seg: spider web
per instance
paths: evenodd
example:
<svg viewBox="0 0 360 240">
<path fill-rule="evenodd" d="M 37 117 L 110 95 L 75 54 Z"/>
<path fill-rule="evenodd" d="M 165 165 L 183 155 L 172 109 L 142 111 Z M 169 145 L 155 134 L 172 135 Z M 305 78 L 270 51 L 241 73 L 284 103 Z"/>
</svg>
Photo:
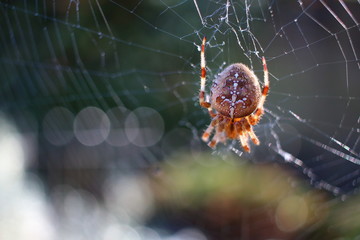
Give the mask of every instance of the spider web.
<svg viewBox="0 0 360 240">
<path fill-rule="evenodd" d="M 326 189 L 335 194 L 353 193 L 359 188 L 360 167 L 360 100 L 359 91 L 360 62 L 360 1 L 334 1 L 316 0 L 280 1 L 251 0 L 237 1 L 174 0 L 104 1 L 96 0 L 44 1 L 0 1 L 0 28 L 1 110 L 11 116 L 24 134 L 39 139 L 40 164 L 56 164 L 60 152 L 67 149 L 66 164 L 72 167 L 113 166 L 121 167 L 148 166 L 162 160 L 177 150 L 190 151 L 209 150 L 199 137 L 210 121 L 207 112 L 199 107 L 198 100 L 200 59 L 199 52 L 202 37 L 207 36 L 206 56 L 208 73 L 207 91 L 211 84 L 211 80 L 229 64 L 240 61 L 251 67 L 262 82 L 261 56 L 266 57 L 270 74 L 270 92 L 265 104 L 265 113 L 261 121 L 254 129 L 261 142 L 261 146 L 252 146 L 251 154 L 245 154 L 236 140 L 215 150 L 220 154 L 234 154 L 255 162 L 287 162 L 294 166 L 317 187 Z M 89 157 L 86 162 L 77 162 L 78 151 Z"/>
</svg>

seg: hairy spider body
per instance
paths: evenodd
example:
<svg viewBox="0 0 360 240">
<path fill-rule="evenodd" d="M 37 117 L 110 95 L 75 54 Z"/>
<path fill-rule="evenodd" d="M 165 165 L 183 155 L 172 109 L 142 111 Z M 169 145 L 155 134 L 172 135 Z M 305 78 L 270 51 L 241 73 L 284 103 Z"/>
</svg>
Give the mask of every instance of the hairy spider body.
<svg viewBox="0 0 360 240">
<path fill-rule="evenodd" d="M 253 73 L 248 67 L 240 63 L 236 63 L 229 66 L 214 80 L 211 89 L 211 106 L 219 113 L 224 116 L 232 118 L 240 118 L 251 114 L 257 107 L 261 94 L 260 86 L 256 76 Z"/>
<path fill-rule="evenodd" d="M 264 71 L 264 86 L 261 92 L 260 85 L 258 79 L 252 70 L 242 63 L 238 63 L 232 64 L 223 70 L 213 82 L 210 94 L 210 102 L 205 101 L 206 66 L 205 65 L 205 46 L 206 38 L 204 38 L 201 47 L 201 86 L 199 94 L 199 102 L 202 107 L 207 108 L 212 120 L 209 126 L 205 131 L 202 137 L 203 141 L 208 142 L 210 136 L 215 128 L 215 133 L 208 145 L 213 148 L 220 142 L 225 143 L 227 139 L 238 139 L 245 151 L 250 152 L 250 148 L 248 144 L 248 138 L 250 138 L 254 144 L 258 145 L 260 143 L 252 128 L 252 126 L 257 124 L 264 112 L 263 105 L 269 89 L 268 72 L 266 62 L 264 56 L 262 59 Z"/>
</svg>

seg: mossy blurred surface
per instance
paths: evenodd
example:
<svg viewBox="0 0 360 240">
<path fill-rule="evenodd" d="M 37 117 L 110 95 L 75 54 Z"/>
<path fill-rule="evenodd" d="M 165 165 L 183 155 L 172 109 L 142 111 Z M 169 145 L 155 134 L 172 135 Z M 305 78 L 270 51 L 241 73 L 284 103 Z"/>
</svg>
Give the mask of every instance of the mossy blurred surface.
<svg viewBox="0 0 360 240">
<path fill-rule="evenodd" d="M 328 215 L 329 209 L 323 204 L 327 197 L 320 192 L 310 188 L 304 183 L 276 165 L 253 165 L 242 163 L 233 159 L 222 160 L 212 155 L 203 154 L 194 160 L 185 155 L 164 163 L 161 167 L 159 173 L 151 178 L 151 185 L 153 189 L 162 220 L 178 226 L 193 226 L 202 230 L 211 239 L 265 239 L 273 238 L 278 239 L 294 239 L 302 234 L 311 235 L 311 226 L 323 224 Z"/>
</svg>

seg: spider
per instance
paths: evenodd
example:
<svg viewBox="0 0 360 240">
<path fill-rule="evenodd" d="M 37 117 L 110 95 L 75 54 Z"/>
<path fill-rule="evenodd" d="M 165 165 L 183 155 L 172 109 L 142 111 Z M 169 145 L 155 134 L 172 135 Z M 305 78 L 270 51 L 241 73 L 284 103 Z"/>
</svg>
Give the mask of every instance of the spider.
<svg viewBox="0 0 360 240">
<path fill-rule="evenodd" d="M 267 66 L 265 58 L 262 56 L 262 60 L 264 75 L 264 86 L 261 93 L 259 81 L 254 72 L 245 65 L 241 63 L 236 63 L 232 64 L 223 70 L 213 81 L 210 94 L 210 100 L 205 98 L 206 69 L 205 58 L 205 48 L 206 38 L 204 37 L 202 41 L 201 50 L 201 83 L 199 95 L 199 101 L 201 106 L 207 109 L 212 120 L 210 124 L 203 134 L 201 139 L 205 142 L 208 142 L 210 136 L 215 128 L 215 133 L 211 140 L 208 144 L 211 148 L 215 148 L 218 142 L 226 143 L 226 139 L 238 139 L 242 147 L 246 152 L 250 152 L 250 148 L 248 142 L 249 137 L 255 145 L 259 145 L 260 142 L 253 130 L 252 126 L 257 125 L 264 112 L 263 106 L 269 90 L 269 79 Z"/>
</svg>

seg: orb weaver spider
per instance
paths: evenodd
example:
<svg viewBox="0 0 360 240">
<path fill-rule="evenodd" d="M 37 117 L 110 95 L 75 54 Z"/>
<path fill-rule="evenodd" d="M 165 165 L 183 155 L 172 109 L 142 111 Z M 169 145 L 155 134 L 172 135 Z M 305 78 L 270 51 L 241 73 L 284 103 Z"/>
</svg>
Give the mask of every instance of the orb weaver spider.
<svg viewBox="0 0 360 240">
<path fill-rule="evenodd" d="M 264 112 L 264 105 L 269 89 L 269 75 L 265 58 L 262 56 L 262 60 L 264 75 L 264 85 L 261 92 L 259 81 L 254 72 L 245 65 L 241 63 L 234 63 L 224 69 L 213 81 L 210 93 L 210 101 L 205 100 L 206 69 L 205 56 L 205 48 L 206 38 L 204 37 L 202 41 L 201 50 L 201 82 L 199 96 L 200 107 L 201 106 L 207 109 L 212 120 L 210 124 L 201 137 L 203 141 L 208 142 L 210 136 L 215 129 L 214 135 L 208 144 L 211 148 L 215 148 L 218 142 L 226 143 L 226 139 L 238 139 L 246 152 L 250 152 L 250 148 L 248 143 L 249 137 L 254 144 L 259 145 L 260 142 L 253 130 L 252 126 L 257 125 Z"/>
</svg>

